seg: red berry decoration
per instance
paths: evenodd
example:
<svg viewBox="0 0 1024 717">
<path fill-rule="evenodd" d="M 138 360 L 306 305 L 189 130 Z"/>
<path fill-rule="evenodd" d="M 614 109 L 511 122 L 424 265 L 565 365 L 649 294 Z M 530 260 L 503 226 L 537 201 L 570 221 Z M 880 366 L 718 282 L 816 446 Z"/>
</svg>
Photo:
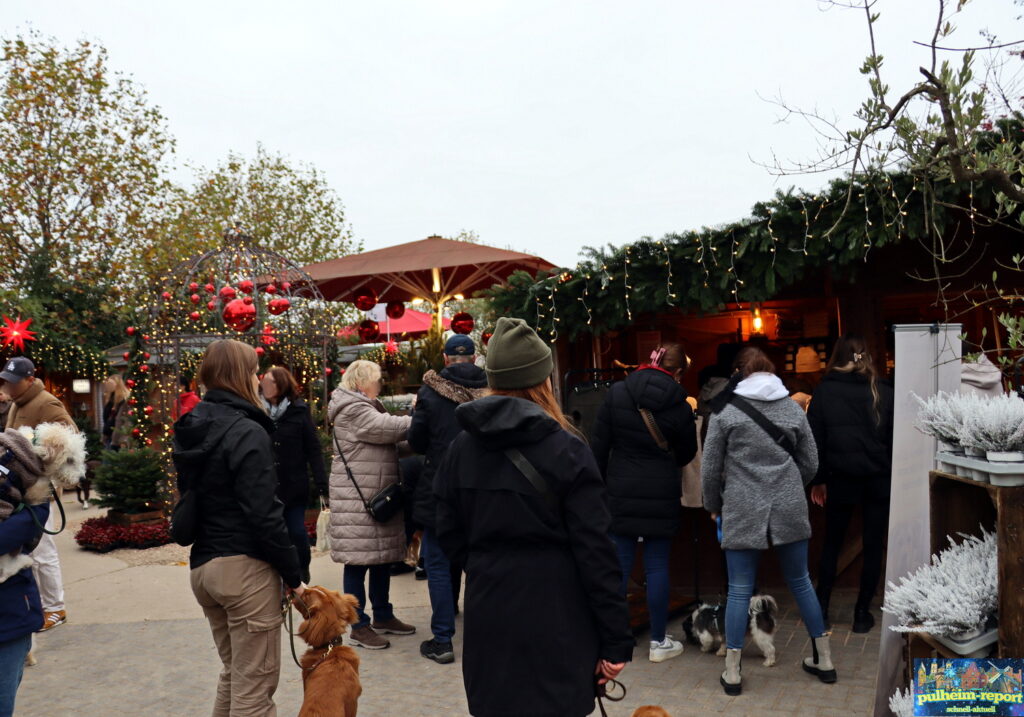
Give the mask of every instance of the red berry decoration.
<svg viewBox="0 0 1024 717">
<path fill-rule="evenodd" d="M 164 291 L 161 295 L 164 301 L 169 301 L 173 298 L 171 293 L 167 291 Z"/>
<path fill-rule="evenodd" d="M 369 343 L 378 338 L 380 334 L 379 330 L 379 326 L 377 322 L 371 319 L 367 319 L 360 323 L 358 327 L 358 331 L 360 339 L 363 343 Z"/>
<path fill-rule="evenodd" d="M 268 309 L 271 314 L 275 315 L 279 315 L 287 311 L 290 307 L 290 301 L 285 298 L 277 298 L 268 302 Z"/>
<path fill-rule="evenodd" d="M 191 282 L 189 285 L 189 290 L 194 293 L 194 292 L 198 291 L 199 287 L 199 284 L 195 282 Z"/>
<path fill-rule="evenodd" d="M 222 315 L 225 324 L 234 330 L 239 332 L 243 332 L 249 329 L 255 323 L 257 311 L 255 306 L 240 299 L 234 299 L 225 306 Z"/>
<path fill-rule="evenodd" d="M 206 307 L 207 307 L 208 311 L 212 311 L 211 312 L 215 310 L 217 306 L 216 300 L 212 300 L 207 303 Z"/>
<path fill-rule="evenodd" d="M 201 317 L 201 315 L 199 311 L 194 311 L 189 314 L 191 320 L 195 321 L 199 321 Z"/>
<path fill-rule="evenodd" d="M 363 293 L 356 296 L 354 302 L 356 307 L 361 310 L 366 311 L 372 310 L 378 302 L 378 297 L 375 291 L 371 289 Z"/>
<path fill-rule="evenodd" d="M 216 287 L 211 283 L 207 283 L 204 288 L 206 292 L 212 294 L 216 293 Z"/>
<path fill-rule="evenodd" d="M 452 318 L 451 325 L 451 329 L 454 333 L 461 334 L 469 334 L 473 330 L 475 323 L 473 318 L 468 312 L 459 312 Z"/>
<path fill-rule="evenodd" d="M 238 282 L 238 290 L 246 294 L 252 294 L 255 287 L 253 282 L 249 280 L 245 280 Z"/>
<path fill-rule="evenodd" d="M 262 347 L 256 347 L 255 350 L 257 354 L 259 357 L 263 357 L 265 353 L 265 349 Z"/>
<path fill-rule="evenodd" d="M 489 342 L 493 335 L 493 332 L 487 331 L 482 333 L 482 342 L 484 346 L 487 346 Z"/>
<path fill-rule="evenodd" d="M 190 301 L 194 304 L 198 304 L 201 300 L 201 297 L 197 294 L 193 293 L 190 297 Z"/>
<path fill-rule="evenodd" d="M 237 292 L 233 287 L 229 286 L 225 286 L 220 289 L 219 294 L 220 298 L 224 301 L 229 301 L 233 299 L 237 296 Z"/>
<path fill-rule="evenodd" d="M 149 365 L 147 364 L 143 364 L 139 366 L 138 370 L 142 373 L 148 373 L 150 369 Z"/>
<path fill-rule="evenodd" d="M 136 333 L 136 328 L 133 326 L 130 326 L 126 327 L 125 331 L 128 336 L 132 336 Z"/>
<path fill-rule="evenodd" d="M 392 301 L 387 303 L 386 310 L 386 314 L 389 318 L 397 320 L 404 316 L 406 308 L 403 302 L 397 301 Z"/>
</svg>

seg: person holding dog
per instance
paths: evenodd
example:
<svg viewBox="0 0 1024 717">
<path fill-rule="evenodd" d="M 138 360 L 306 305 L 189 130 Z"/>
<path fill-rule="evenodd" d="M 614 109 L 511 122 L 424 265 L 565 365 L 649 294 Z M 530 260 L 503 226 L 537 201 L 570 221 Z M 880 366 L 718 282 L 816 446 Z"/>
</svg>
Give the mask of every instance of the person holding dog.
<svg viewBox="0 0 1024 717">
<path fill-rule="evenodd" d="M 412 635 L 416 628 L 396 618 L 389 599 L 391 564 L 404 559 L 406 551 L 404 514 L 401 510 L 384 522 L 378 522 L 370 513 L 367 502 L 381 491 L 399 482 L 400 476 L 398 445 L 405 441 L 412 417 L 389 414 L 378 398 L 382 385 L 381 368 L 376 362 L 357 360 L 348 366 L 329 403 L 328 412 L 333 430 L 334 454 L 330 477 L 330 531 L 332 560 L 343 564 L 343 590 L 359 599 L 359 621 L 352 626 L 349 643 L 368 649 L 385 649 L 391 645 L 384 634 Z M 369 578 L 369 598 L 373 608 L 373 623 L 366 614 L 367 574 Z"/>
<path fill-rule="evenodd" d="M 321 500 L 327 501 L 328 483 L 322 450 L 309 407 L 301 397 L 299 386 L 291 372 L 280 366 L 273 366 L 265 373 L 260 383 L 264 407 L 274 424 L 273 441 L 275 463 L 278 479 L 277 495 L 284 505 L 284 517 L 292 540 L 298 552 L 303 581 L 308 583 L 311 558 L 310 541 L 305 525 L 305 512 L 309 497 L 310 472 Z"/>
<path fill-rule="evenodd" d="M 720 520 L 721 544 L 726 556 L 729 584 L 725 618 L 726 666 L 720 680 L 726 695 L 741 694 L 740 658 L 748 622 L 750 603 L 761 553 L 772 545 L 778 557 L 780 566 L 812 640 L 812 657 L 804 659 L 803 668 L 826 683 L 836 682 L 836 672 L 831 660 L 829 638 L 808 572 L 807 551 L 811 531 L 804 486 L 814 478 L 818 465 L 817 449 L 806 415 L 774 372 L 775 366 L 759 348 L 746 346 L 736 357 L 735 370 L 739 381 L 716 397 L 703 454 L 702 481 L 704 507 L 715 521 Z"/>
<path fill-rule="evenodd" d="M 269 716 L 277 714 L 273 698 L 280 676 L 282 580 L 288 591 L 301 595 L 304 589 L 298 557 L 283 516 L 283 505 L 276 496 L 277 484 L 271 437 L 274 421 L 265 413 L 258 392 L 258 357 L 252 346 L 233 340 L 219 340 L 209 344 L 197 375 L 206 392 L 203 400 L 175 424 L 173 459 L 179 474 L 196 493 L 197 530 L 190 554 L 190 585 L 207 619 L 222 663 L 213 712 L 216 716 L 238 715 Z"/>
<path fill-rule="evenodd" d="M 680 470 L 694 458 L 697 450 L 697 436 L 694 415 L 679 383 L 690 362 L 681 346 L 674 343 L 654 349 L 650 362 L 611 387 L 598 415 L 592 439 L 593 451 L 606 482 L 612 520 L 611 531 L 622 570 L 621 593 L 626 596 L 639 540 L 642 544 L 646 584 L 646 594 L 651 626 L 649 661 L 661 662 L 682 654 L 685 645 L 666 634 L 670 593 L 669 564 L 671 544 L 679 526 L 681 489 Z"/>
<path fill-rule="evenodd" d="M 467 576 L 463 673 L 469 709 L 474 716 L 527 715 L 534 717 L 583 717 L 595 707 L 595 682 L 614 678 L 631 658 L 633 645 L 626 602 L 620 591 L 621 571 L 609 533 L 610 521 L 603 481 L 591 451 L 557 405 L 549 379 L 554 366 L 550 349 L 524 320 L 501 317 L 490 341 L 485 370 L 491 395 L 458 405 L 454 413 L 463 431 L 454 439 L 435 474 L 437 540 L 450 560 L 464 563 Z"/>
<path fill-rule="evenodd" d="M 461 571 L 455 572 L 437 541 L 435 524 L 436 506 L 433 490 L 434 475 L 451 442 L 462 430 L 454 415 L 458 406 L 482 396 L 487 388 L 487 379 L 483 370 L 475 365 L 475 344 L 467 335 L 455 334 L 444 345 L 445 367 L 441 374 L 431 371 L 423 376 L 423 387 L 419 390 L 408 437 L 410 447 L 426 456 L 414 493 L 413 518 L 423 529 L 421 550 L 427 575 L 432 612 L 431 627 L 433 638 L 421 644 L 421 655 L 442 664 L 454 662 L 452 640 L 455 630 L 455 607 L 457 600 L 453 582 L 461 579 Z"/>
</svg>

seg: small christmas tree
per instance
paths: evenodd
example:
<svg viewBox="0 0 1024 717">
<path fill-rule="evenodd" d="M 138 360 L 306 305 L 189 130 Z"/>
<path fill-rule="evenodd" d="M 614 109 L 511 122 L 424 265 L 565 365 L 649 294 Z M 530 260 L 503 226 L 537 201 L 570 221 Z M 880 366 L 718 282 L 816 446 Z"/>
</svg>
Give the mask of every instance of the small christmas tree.
<svg viewBox="0 0 1024 717">
<path fill-rule="evenodd" d="M 159 456 L 154 450 L 147 448 L 135 450 L 109 451 L 104 454 L 104 463 L 96 472 L 95 487 L 103 496 L 96 502 L 101 506 L 126 513 L 138 513 L 160 509 L 160 491 L 162 483 L 168 479 Z"/>
</svg>

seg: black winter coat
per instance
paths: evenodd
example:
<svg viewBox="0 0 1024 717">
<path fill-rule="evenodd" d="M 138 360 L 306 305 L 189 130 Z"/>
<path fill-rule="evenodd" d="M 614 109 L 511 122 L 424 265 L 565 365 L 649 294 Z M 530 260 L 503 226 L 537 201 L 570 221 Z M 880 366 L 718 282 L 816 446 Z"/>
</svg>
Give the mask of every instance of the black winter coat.
<svg viewBox="0 0 1024 717">
<path fill-rule="evenodd" d="M 490 395 L 459 406 L 455 413 L 462 427 L 438 469 L 435 480 L 437 537 L 451 562 L 464 564 L 467 574 L 463 671 L 470 712 L 476 717 L 580 717 L 594 710 L 594 670 L 599 657 L 614 662 L 630 661 L 633 647 L 626 603 L 620 592 L 621 570 L 608 532 L 609 522 L 602 481 L 589 448 L 578 438 L 565 431 L 536 404 L 520 398 Z M 549 484 L 558 500 L 557 514 L 503 453 L 509 447 L 517 447 Z"/>
<path fill-rule="evenodd" d="M 450 443 L 462 430 L 455 416 L 456 406 L 481 396 L 487 386 L 486 375 L 482 369 L 470 363 L 453 363 L 438 374 L 429 371 L 424 377 L 424 386 L 419 390 L 415 409 L 407 438 L 409 444 L 413 450 L 426 456 L 414 489 L 412 515 L 414 523 L 420 527 L 433 530 L 435 526 L 436 503 L 433 494 L 433 482 L 436 471 Z"/>
<path fill-rule="evenodd" d="M 592 438 L 593 452 L 607 484 L 609 508 L 612 516 L 611 533 L 626 536 L 670 537 L 676 533 L 680 514 L 681 482 L 680 468 L 694 459 L 697 447 L 694 415 L 686 400 L 686 393 L 671 376 L 657 369 L 641 369 L 612 386 L 599 412 Z M 659 448 L 638 411 L 638 406 L 650 410 L 671 450 L 667 452 Z"/>
<path fill-rule="evenodd" d="M 883 380 L 877 381 L 880 423 L 876 421 L 869 378 L 853 372 L 830 371 L 823 378 L 813 395 L 808 411 L 808 418 L 819 453 L 819 470 L 814 482 L 828 485 L 827 500 L 843 503 L 853 503 L 870 500 L 888 503 L 890 485 L 893 435 L 894 394 L 891 384 Z"/>
<path fill-rule="evenodd" d="M 319 494 L 326 497 L 328 492 L 328 481 L 320 442 L 307 404 L 300 397 L 290 402 L 283 415 L 274 423 L 272 435 L 278 482 L 277 495 L 285 505 L 300 503 L 305 505 L 309 498 L 309 473 L 311 472 Z"/>
<path fill-rule="evenodd" d="M 274 425 L 265 413 L 233 393 L 216 389 L 209 391 L 198 405 L 175 424 L 173 458 L 178 474 L 178 488 L 182 492 L 194 484 L 197 488 L 197 503 L 199 519 L 198 536 L 191 548 L 190 566 L 193 570 L 214 558 L 242 554 L 267 562 L 275 568 L 289 587 L 297 587 L 300 582 L 299 559 L 284 522 L 282 502 L 276 497 L 277 482 L 269 433 Z"/>
</svg>

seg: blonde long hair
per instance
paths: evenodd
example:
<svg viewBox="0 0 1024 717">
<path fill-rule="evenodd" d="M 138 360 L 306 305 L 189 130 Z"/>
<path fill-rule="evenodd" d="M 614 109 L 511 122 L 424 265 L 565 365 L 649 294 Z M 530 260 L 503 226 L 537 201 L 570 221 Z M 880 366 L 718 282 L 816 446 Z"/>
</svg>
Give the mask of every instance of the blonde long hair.
<svg viewBox="0 0 1024 717">
<path fill-rule="evenodd" d="M 555 398 L 549 383 L 546 379 L 545 382 L 531 387 L 520 389 L 501 389 L 493 388 L 489 389 L 489 395 L 509 396 L 528 400 L 538 405 L 565 430 L 578 437 L 582 438 L 581 434 L 569 418 L 565 416 Z"/>
<path fill-rule="evenodd" d="M 109 382 L 114 383 L 114 388 L 110 395 L 109 400 L 115 406 L 128 400 L 130 393 L 120 373 L 114 373 L 109 376 L 104 383 Z"/>
<path fill-rule="evenodd" d="M 215 341 L 208 346 L 198 372 L 198 380 L 207 390 L 218 389 L 230 392 L 248 401 L 260 410 L 264 410 L 253 379 L 258 368 L 258 356 L 254 348 L 236 340 L 227 339 Z"/>
</svg>

